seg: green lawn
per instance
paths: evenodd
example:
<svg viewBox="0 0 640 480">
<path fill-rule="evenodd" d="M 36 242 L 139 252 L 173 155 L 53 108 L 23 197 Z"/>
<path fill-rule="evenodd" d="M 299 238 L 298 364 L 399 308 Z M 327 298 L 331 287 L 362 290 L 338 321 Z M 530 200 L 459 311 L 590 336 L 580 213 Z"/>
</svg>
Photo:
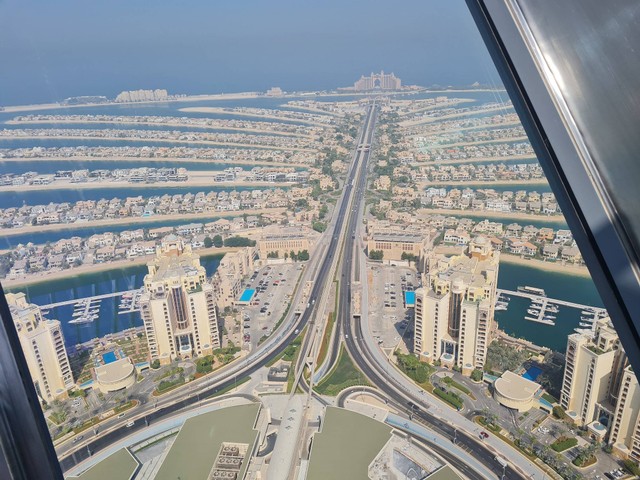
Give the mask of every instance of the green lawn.
<svg viewBox="0 0 640 480">
<path fill-rule="evenodd" d="M 452 392 L 447 392 L 442 390 L 438 388 L 433 388 L 433 394 L 437 396 L 443 400 L 459 410 L 463 407 L 463 402 L 458 395 Z"/>
<path fill-rule="evenodd" d="M 320 394 L 334 396 L 346 388 L 356 385 L 369 385 L 363 373 L 356 368 L 348 354 L 345 352 L 343 347 L 341 347 L 337 363 L 333 370 L 314 389 Z"/>
<path fill-rule="evenodd" d="M 577 445 L 577 438 L 563 436 L 558 439 L 549 446 L 556 452 L 562 452 Z"/>
</svg>

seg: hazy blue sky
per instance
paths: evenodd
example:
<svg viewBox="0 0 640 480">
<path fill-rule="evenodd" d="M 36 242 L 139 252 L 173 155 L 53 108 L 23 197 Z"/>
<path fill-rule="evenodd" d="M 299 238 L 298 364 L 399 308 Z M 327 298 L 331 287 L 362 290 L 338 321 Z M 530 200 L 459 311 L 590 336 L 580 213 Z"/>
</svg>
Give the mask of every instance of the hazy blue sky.
<svg viewBox="0 0 640 480">
<path fill-rule="evenodd" d="M 352 1 L 344 0 L 234 0 L 182 1 L 118 0 L 99 1 L 81 0 L 0 0 L 0 105 L 59 100 L 69 96 L 91 94 L 113 96 L 123 89 L 166 88 L 172 93 L 199 93 L 261 90 L 277 85 L 287 90 L 327 89 L 352 84 L 361 74 L 382 69 L 395 72 L 406 84 L 466 84 L 499 80 L 463 0 Z"/>
</svg>

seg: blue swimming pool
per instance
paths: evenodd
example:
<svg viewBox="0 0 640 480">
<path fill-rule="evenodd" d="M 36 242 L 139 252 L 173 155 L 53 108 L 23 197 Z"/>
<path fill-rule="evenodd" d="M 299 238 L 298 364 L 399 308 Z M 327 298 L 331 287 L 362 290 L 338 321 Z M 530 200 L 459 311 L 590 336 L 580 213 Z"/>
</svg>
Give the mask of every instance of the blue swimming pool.
<svg viewBox="0 0 640 480">
<path fill-rule="evenodd" d="M 102 358 L 105 365 L 116 361 L 117 359 L 115 352 L 114 353 L 113 351 L 102 354 Z"/>
<path fill-rule="evenodd" d="M 255 289 L 245 289 L 240 298 L 238 301 L 247 303 L 251 301 L 255 293 Z"/>
<path fill-rule="evenodd" d="M 533 381 L 535 381 L 542 372 L 542 369 L 536 366 L 530 366 L 522 376 L 524 378 Z"/>
<path fill-rule="evenodd" d="M 405 303 L 406 307 L 414 307 L 415 305 L 415 292 L 413 291 L 406 291 L 405 294 Z"/>
</svg>

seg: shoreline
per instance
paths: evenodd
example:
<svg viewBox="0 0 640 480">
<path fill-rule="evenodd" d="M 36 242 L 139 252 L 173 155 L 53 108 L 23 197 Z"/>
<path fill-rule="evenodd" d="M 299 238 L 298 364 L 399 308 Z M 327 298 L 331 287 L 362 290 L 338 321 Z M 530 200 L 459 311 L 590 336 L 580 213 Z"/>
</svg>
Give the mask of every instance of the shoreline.
<svg viewBox="0 0 640 480">
<path fill-rule="evenodd" d="M 519 186 L 534 185 L 548 185 L 548 182 L 546 178 L 536 178 L 527 180 L 523 179 L 511 180 L 489 181 L 465 180 L 467 181 L 445 181 L 423 182 L 417 182 L 417 184 L 425 188 L 433 186 L 447 186 L 454 189 L 457 186 L 485 186 L 489 187 L 492 185 L 496 186 L 509 185 Z"/>
<path fill-rule="evenodd" d="M 309 98 L 309 93 L 313 93 L 314 97 L 368 96 L 372 92 L 347 92 L 341 91 L 339 86 L 336 91 L 330 92 L 304 91 L 294 92 L 276 97 L 269 97 L 262 92 L 246 92 L 186 95 L 182 97 L 159 100 L 153 100 L 141 102 L 132 102 L 116 103 L 112 101 L 104 103 L 91 103 L 72 105 L 64 105 L 60 103 L 53 103 L 18 105 L 6 105 L 1 113 L 9 113 L 41 110 L 109 106 L 128 106 L 142 104 L 155 104 L 185 102 L 237 100 L 261 98 Z M 418 87 L 418 90 L 395 91 L 390 93 L 394 95 L 400 95 L 424 93 L 436 94 L 441 93 L 466 92 L 470 93 L 507 92 L 504 88 L 491 89 L 487 88 L 470 89 L 466 88 L 454 89 L 442 89 L 434 90 L 427 87 Z"/>
<path fill-rule="evenodd" d="M 116 219 L 104 219 L 91 222 L 41 225 L 21 227 L 13 229 L 0 229 L 0 233 L 5 237 L 15 236 L 37 232 L 51 231 L 70 230 L 81 228 L 90 228 L 141 224 L 167 221 L 184 220 L 186 224 L 193 220 L 208 218 L 215 218 L 230 217 L 248 215 L 255 215 L 267 213 L 280 213 L 286 210 L 286 207 L 274 207 L 272 208 L 239 210 L 219 212 L 203 212 L 187 214 L 156 215 L 148 217 L 128 217 Z"/>
<path fill-rule="evenodd" d="M 176 122 L 170 122 L 158 123 L 154 122 L 112 121 L 104 120 L 100 121 L 96 120 L 84 120 L 80 121 L 68 120 L 25 120 L 23 121 L 9 120 L 3 123 L 10 125 L 37 125 L 41 124 L 52 125 L 57 125 L 61 124 L 70 125 L 125 125 L 130 126 L 140 125 L 147 126 L 161 126 L 183 128 L 192 128 L 204 130 L 214 130 L 233 131 L 255 133 L 266 134 L 289 137 L 297 137 L 313 139 L 314 135 L 292 132 L 286 132 L 274 130 L 251 128 L 216 126 L 205 126 Z"/>
<path fill-rule="evenodd" d="M 77 162 L 108 161 L 138 162 L 142 163 L 153 162 L 164 162 L 168 163 L 179 162 L 206 163 L 228 165 L 272 166 L 293 167 L 309 168 L 313 164 L 309 163 L 264 161 L 258 159 L 254 160 L 226 160 L 199 158 L 167 157 L 111 157 L 103 156 L 99 157 L 89 156 L 84 156 L 62 157 L 53 156 L 51 157 L 16 157 L 2 158 L 2 163 L 11 162 L 43 162 L 50 161 L 54 162 L 58 161 Z"/>
<path fill-rule="evenodd" d="M 439 214 L 445 216 L 461 216 L 493 218 L 508 219 L 540 222 L 559 223 L 566 224 L 566 221 L 562 215 L 555 215 L 551 216 L 530 214 L 514 212 L 495 212 L 471 210 L 447 209 L 421 208 L 416 211 L 420 215 L 426 214 L 430 215 Z"/>
<path fill-rule="evenodd" d="M 418 167 L 423 166 L 445 165 L 462 164 L 470 164 L 482 162 L 498 163 L 518 161 L 519 160 L 528 160 L 539 161 L 535 155 L 525 154 L 523 155 L 515 155 L 507 157 L 482 157 L 461 159 L 441 160 L 435 160 L 414 162 L 411 164 Z M 417 151 L 417 148 L 412 149 Z"/>
<path fill-rule="evenodd" d="M 32 278 L 22 278 L 13 280 L 5 279 L 0 279 L 3 289 L 14 289 L 33 286 L 33 285 L 52 282 L 97 273 L 131 267 L 145 265 L 154 258 L 153 254 L 132 259 L 127 259 L 117 260 L 112 262 L 80 266 L 43 275 L 37 275 Z M 238 251 L 241 247 L 224 247 L 218 248 L 212 247 L 197 250 L 193 252 L 201 257 L 209 257 Z"/>
<path fill-rule="evenodd" d="M 37 135 L 4 135 L 0 137 L 0 148 L 2 141 L 6 140 L 10 141 L 31 140 L 79 140 L 102 141 L 112 142 L 116 141 L 121 142 L 137 142 L 164 143 L 186 145 L 199 145 L 219 147 L 227 147 L 247 149 L 266 150 L 303 152 L 312 153 L 316 152 L 315 149 L 299 147 L 294 147 L 271 145 L 252 144 L 232 142 L 222 142 L 203 140 L 183 140 L 177 139 L 155 138 L 122 137 L 96 136 L 79 136 L 69 135 L 49 136 L 45 135 L 41 136 Z"/>
<path fill-rule="evenodd" d="M 482 116 L 483 114 L 501 110 L 513 109 L 513 105 L 505 106 L 502 105 L 485 109 L 468 111 L 466 112 L 455 113 L 438 117 L 429 117 L 425 119 L 415 120 L 411 121 L 407 120 L 398 123 L 400 127 L 411 127 L 419 125 L 435 123 L 445 120 L 469 116 Z"/>
<path fill-rule="evenodd" d="M 500 261 L 503 262 L 537 269 L 548 272 L 559 273 L 586 278 L 591 278 L 591 275 L 586 266 L 564 263 L 561 261 L 555 262 L 545 261 L 533 258 L 524 258 L 520 256 L 501 252 L 500 255 Z"/>
<path fill-rule="evenodd" d="M 44 185 L 22 185 L 14 186 L 12 185 L 0 186 L 0 192 L 11 192 L 22 193 L 36 190 L 41 191 L 46 190 L 50 191 L 61 190 L 91 190 L 124 188 L 145 189 L 164 187 L 170 188 L 187 187 L 227 187 L 231 188 L 242 187 L 270 188 L 289 187 L 299 182 L 238 181 L 214 181 L 213 175 L 221 172 L 204 172 L 206 175 L 198 175 L 199 172 L 189 172 L 190 179 L 183 181 L 172 181 L 148 183 L 134 183 L 126 181 L 93 182 L 73 183 L 63 180 Z M 201 178 L 191 178 L 192 176 Z"/>
<path fill-rule="evenodd" d="M 191 113 L 205 113 L 221 115 L 227 115 L 239 117 L 258 118 L 273 120 L 278 120 L 286 122 L 298 123 L 307 125 L 311 125 L 321 127 L 330 127 L 331 125 L 311 120 L 299 119 L 282 117 L 274 115 L 261 115 L 256 113 L 246 112 L 240 112 L 230 111 L 223 107 L 186 107 L 178 109 L 180 112 Z"/>
</svg>

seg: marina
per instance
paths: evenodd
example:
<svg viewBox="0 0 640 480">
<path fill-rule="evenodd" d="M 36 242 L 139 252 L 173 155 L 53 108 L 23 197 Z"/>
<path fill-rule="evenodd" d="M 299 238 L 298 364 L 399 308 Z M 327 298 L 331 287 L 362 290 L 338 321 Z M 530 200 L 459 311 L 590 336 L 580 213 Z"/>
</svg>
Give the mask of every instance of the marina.
<svg viewBox="0 0 640 480">
<path fill-rule="evenodd" d="M 142 288 L 139 289 L 123 291 L 87 297 L 79 298 L 47 304 L 40 307 L 45 311 L 65 306 L 73 306 L 72 319 L 67 322 L 70 324 L 86 324 L 91 323 L 100 317 L 100 309 L 101 301 L 105 299 L 113 299 L 117 297 L 121 297 L 118 309 L 118 315 L 134 313 L 139 311 L 139 303 L 143 290 Z"/>
<path fill-rule="evenodd" d="M 515 290 L 497 289 L 498 302 L 496 304 L 496 310 L 505 310 L 505 302 L 500 300 L 500 298 L 518 297 L 530 300 L 530 304 L 526 311 L 525 321 L 526 320 L 552 326 L 556 325 L 556 316 L 551 314 L 557 314 L 560 306 L 581 310 L 582 315 L 579 324 L 580 327 L 590 327 L 586 330 L 590 331 L 594 322 L 607 314 L 605 309 L 563 300 L 546 297 L 545 290 L 533 287 L 526 286 L 519 287 Z M 588 318 L 583 315 L 590 315 Z M 583 328 L 575 330 L 585 330 Z"/>
</svg>

